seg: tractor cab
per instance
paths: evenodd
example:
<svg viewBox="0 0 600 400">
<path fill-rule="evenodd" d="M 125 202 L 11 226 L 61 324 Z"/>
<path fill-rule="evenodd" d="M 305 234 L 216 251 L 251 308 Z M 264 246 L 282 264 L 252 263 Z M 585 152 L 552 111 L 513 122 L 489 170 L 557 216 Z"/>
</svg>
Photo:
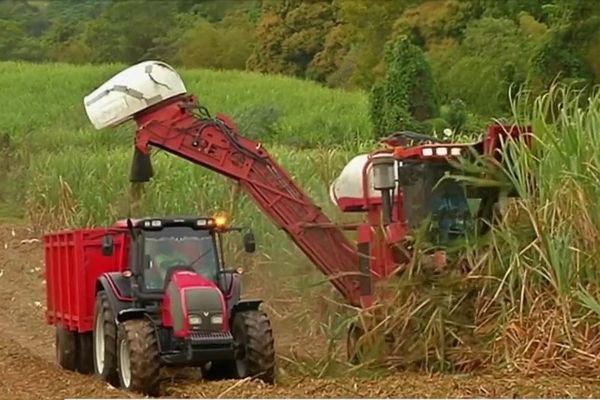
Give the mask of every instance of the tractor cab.
<svg viewBox="0 0 600 400">
<path fill-rule="evenodd" d="M 222 249 L 222 235 L 228 232 L 241 230 L 238 228 L 227 227 L 225 219 L 221 217 L 215 218 L 148 218 L 137 220 L 127 220 L 117 222 L 116 226 L 129 228 L 131 238 L 131 245 L 129 257 L 130 272 L 137 282 L 139 292 L 147 294 L 160 294 L 164 292 L 175 271 L 189 271 L 218 286 L 223 286 L 223 275 L 230 271 L 226 270 Z M 244 249 L 250 253 L 255 251 L 255 241 L 252 232 L 248 232 L 244 237 Z"/>
</svg>

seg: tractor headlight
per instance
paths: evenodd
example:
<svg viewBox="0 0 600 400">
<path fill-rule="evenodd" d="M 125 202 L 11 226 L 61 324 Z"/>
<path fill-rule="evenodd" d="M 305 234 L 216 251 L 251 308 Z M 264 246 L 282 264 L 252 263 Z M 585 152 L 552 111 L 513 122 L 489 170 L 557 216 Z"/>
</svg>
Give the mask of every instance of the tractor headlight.
<svg viewBox="0 0 600 400">
<path fill-rule="evenodd" d="M 211 318 L 211 324 L 218 325 L 222 324 L 223 322 L 223 316 L 221 315 L 213 315 Z"/>
<path fill-rule="evenodd" d="M 193 326 L 200 325 L 202 324 L 202 320 L 200 316 L 192 315 L 191 314 L 188 318 L 189 325 Z"/>
<path fill-rule="evenodd" d="M 452 156 L 461 156 L 462 154 L 462 148 L 458 147 L 455 147 L 450 149 L 450 152 Z"/>
<path fill-rule="evenodd" d="M 435 150 L 436 155 L 439 156 L 447 156 L 448 154 L 448 148 L 446 147 L 437 147 Z"/>
</svg>

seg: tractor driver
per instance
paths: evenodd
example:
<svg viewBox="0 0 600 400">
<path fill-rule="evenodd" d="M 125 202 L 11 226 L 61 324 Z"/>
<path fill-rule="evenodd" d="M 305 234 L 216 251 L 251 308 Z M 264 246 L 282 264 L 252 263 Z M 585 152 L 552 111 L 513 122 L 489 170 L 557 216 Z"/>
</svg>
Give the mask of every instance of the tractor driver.
<svg viewBox="0 0 600 400">
<path fill-rule="evenodd" d="M 166 276 L 166 271 L 170 268 L 174 266 L 189 266 L 190 260 L 186 256 L 175 250 L 174 244 L 169 240 L 163 240 L 158 242 L 157 253 L 154 258 L 154 261 L 157 265 L 164 273 Z"/>
<path fill-rule="evenodd" d="M 187 257 L 176 250 L 174 245 L 171 240 L 157 240 L 149 250 L 150 260 L 149 279 L 148 286 L 152 288 L 161 288 L 164 283 L 168 271 L 171 267 L 178 266 L 189 266 L 190 261 Z"/>
</svg>

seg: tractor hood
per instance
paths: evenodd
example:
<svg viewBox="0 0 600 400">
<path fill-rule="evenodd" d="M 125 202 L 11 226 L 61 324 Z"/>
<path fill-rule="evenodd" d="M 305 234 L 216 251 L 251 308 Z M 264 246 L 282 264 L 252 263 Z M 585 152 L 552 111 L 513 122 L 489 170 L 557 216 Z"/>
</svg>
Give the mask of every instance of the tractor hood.
<svg viewBox="0 0 600 400">
<path fill-rule="evenodd" d="M 215 283 L 191 271 L 177 271 L 173 275 L 166 289 L 163 305 L 163 322 L 165 326 L 172 326 L 175 337 L 188 337 L 192 331 L 201 331 L 205 333 L 229 331 L 226 302 L 221 292 Z"/>
</svg>

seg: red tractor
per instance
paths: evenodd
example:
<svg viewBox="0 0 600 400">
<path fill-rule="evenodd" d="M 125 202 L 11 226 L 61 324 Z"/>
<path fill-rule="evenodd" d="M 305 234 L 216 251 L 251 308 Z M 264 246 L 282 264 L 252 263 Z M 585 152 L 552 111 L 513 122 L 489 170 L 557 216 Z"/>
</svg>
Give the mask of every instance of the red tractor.
<svg viewBox="0 0 600 400">
<path fill-rule="evenodd" d="M 458 167 L 452 162 L 479 156 L 493 160 L 499 168 L 507 161 L 502 151 L 508 138 L 528 143 L 530 129 L 526 127 L 494 125 L 489 128 L 487 135 L 481 142 L 466 144 L 449 144 L 432 137 L 403 131 L 384 140 L 385 147 L 370 154 L 359 155 L 349 162 L 331 188 L 331 198 L 343 212 L 366 213 L 363 223 L 342 226 L 331 221 L 269 154 L 261 144 L 240 135 L 233 121 L 223 115 L 211 116 L 187 90 L 179 75 L 167 64 L 156 61 L 147 61 L 130 67 L 119 73 L 84 98 L 84 104 L 88 117 L 97 130 L 116 126 L 126 121 L 135 120 L 137 126 L 131 182 L 147 182 L 152 176 L 149 153 L 150 146 L 161 149 L 237 181 L 240 187 L 277 226 L 281 228 L 317 268 L 326 275 L 349 304 L 359 307 L 370 307 L 375 299 L 375 283 L 394 277 L 410 260 L 401 249 L 410 246 L 411 233 L 424 219 L 432 219 L 434 228 L 429 236 L 443 248 L 450 240 L 466 235 L 468 222 L 489 221 L 499 197 L 497 188 L 477 188 L 452 178 L 439 181 Z M 472 211 L 468 198 L 480 199 L 478 210 Z M 344 230 L 355 231 L 356 243 L 345 235 Z M 408 140 L 416 145 L 405 147 Z"/>
<path fill-rule="evenodd" d="M 150 218 L 120 221 L 110 228 L 80 229 L 44 235 L 45 269 L 47 284 L 47 322 L 56 326 L 56 358 L 63 368 L 88 373 L 94 372 L 112 385 L 152 395 L 159 393 L 160 366 L 185 366 L 200 367 L 204 377 L 210 379 L 256 377 L 272 384 L 275 376 L 274 342 L 269 319 L 259 308 L 261 300 L 241 300 L 240 270 L 226 268 L 221 245 L 223 233 L 242 229 L 225 226 L 222 218 Z M 244 248 L 250 253 L 255 251 L 254 235 L 249 230 L 244 236 Z"/>
</svg>

